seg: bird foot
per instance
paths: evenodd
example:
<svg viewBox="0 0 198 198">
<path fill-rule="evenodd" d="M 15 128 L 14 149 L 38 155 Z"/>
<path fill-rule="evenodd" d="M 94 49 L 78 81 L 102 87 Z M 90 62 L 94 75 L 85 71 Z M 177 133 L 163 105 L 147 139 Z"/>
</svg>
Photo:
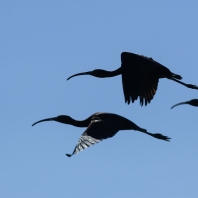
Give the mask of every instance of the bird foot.
<svg viewBox="0 0 198 198">
<path fill-rule="evenodd" d="M 198 89 L 198 86 L 190 84 L 185 85 L 189 88 L 194 89 Z"/>
<path fill-rule="evenodd" d="M 152 137 L 156 137 L 155 138 L 167 141 L 171 141 L 169 140 L 172 139 L 167 136 L 165 136 L 161 134 L 157 133 L 156 133 L 152 135 L 154 136 Z"/>
</svg>

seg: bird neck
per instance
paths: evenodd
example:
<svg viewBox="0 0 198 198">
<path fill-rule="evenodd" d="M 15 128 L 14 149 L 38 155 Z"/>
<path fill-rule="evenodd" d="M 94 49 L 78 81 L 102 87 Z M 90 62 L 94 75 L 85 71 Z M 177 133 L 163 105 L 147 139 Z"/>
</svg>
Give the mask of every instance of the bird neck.
<svg viewBox="0 0 198 198">
<path fill-rule="evenodd" d="M 113 77 L 121 74 L 121 67 L 113 71 L 105 71 L 106 73 L 106 77 Z"/>
<path fill-rule="evenodd" d="M 78 121 L 80 120 L 76 120 L 72 118 L 71 118 L 68 124 L 78 127 L 88 127 L 88 126 L 91 122 L 91 117 L 88 118 L 84 120 L 82 120 Z"/>
<path fill-rule="evenodd" d="M 123 69 L 120 67 L 119 68 L 113 71 L 110 71 L 111 76 L 109 77 L 112 77 L 120 75 L 122 72 L 121 70 Z"/>
</svg>

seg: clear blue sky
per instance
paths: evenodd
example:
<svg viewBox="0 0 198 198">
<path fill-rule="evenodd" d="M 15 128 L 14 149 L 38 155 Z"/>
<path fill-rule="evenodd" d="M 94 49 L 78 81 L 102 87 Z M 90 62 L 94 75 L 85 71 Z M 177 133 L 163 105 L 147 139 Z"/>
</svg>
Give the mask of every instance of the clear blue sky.
<svg viewBox="0 0 198 198">
<path fill-rule="evenodd" d="M 36 0 L 32 1 L 12 1 L 0 0 L 0 65 L 1 69 L 0 80 L 1 97 L 0 102 L 0 196 L 6 198 L 66 198 L 84 197 L 89 198 L 113 197 L 162 198 L 198 198 L 198 159 L 197 155 L 198 147 L 198 123 L 197 119 L 198 108 L 184 105 L 171 110 L 170 107 L 176 103 L 192 99 L 198 97 L 198 91 L 190 89 L 167 79 L 160 80 L 156 96 L 148 107 L 141 107 L 138 101 L 130 105 L 125 104 L 120 76 L 104 79 L 95 78 L 90 76 L 83 76 L 66 81 L 69 76 L 76 73 L 96 69 L 114 70 L 120 67 L 120 52 L 127 51 L 141 54 L 151 57 L 166 66 L 173 72 L 181 75 L 184 82 L 198 85 L 198 55 L 198 1 L 167 1 L 150 0 L 130 1 L 69 1 L 65 0 L 53 1 Z M 31 125 L 38 120 L 63 114 L 81 120 L 98 111 L 109 112 L 119 114 L 131 120 L 141 127 L 153 133 L 161 133 L 172 138 L 171 142 L 161 141 L 135 131 L 121 131 L 114 137 L 89 148 L 70 158 L 66 157 L 64 153 L 71 153 L 79 137 L 85 129 L 53 122 L 42 123 L 33 127 Z"/>
</svg>

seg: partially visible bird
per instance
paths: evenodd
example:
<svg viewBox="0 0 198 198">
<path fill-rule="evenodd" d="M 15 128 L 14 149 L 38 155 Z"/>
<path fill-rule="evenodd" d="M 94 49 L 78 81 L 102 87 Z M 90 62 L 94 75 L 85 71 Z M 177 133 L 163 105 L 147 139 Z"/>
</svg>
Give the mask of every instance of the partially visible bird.
<svg viewBox="0 0 198 198">
<path fill-rule="evenodd" d="M 198 99 L 192 99 L 192 100 L 184 102 L 179 103 L 174 105 L 174 106 L 171 107 L 171 109 L 175 107 L 176 106 L 184 104 L 188 104 L 193 106 L 197 106 L 198 108 Z"/>
<path fill-rule="evenodd" d="M 66 80 L 68 80 L 73 77 L 81 75 L 91 75 L 100 78 L 113 77 L 118 75 L 122 75 L 122 80 L 123 90 L 125 98 L 125 103 L 133 102 L 139 98 L 141 106 L 146 105 L 151 102 L 157 90 L 158 82 L 160 78 L 166 78 L 172 80 L 185 86 L 192 89 L 198 89 L 198 87 L 194 85 L 181 82 L 182 77 L 180 75 L 172 73 L 169 69 L 164 66 L 151 58 L 133 53 L 125 52 L 121 52 L 121 67 L 116 70 L 112 71 L 108 71 L 100 69 L 98 69 L 91 71 L 79 73 L 71 76 Z"/>
<path fill-rule="evenodd" d="M 119 115 L 110 113 L 105 113 L 99 112 L 92 115 L 86 119 L 81 121 L 75 120 L 74 119 L 70 117 L 65 115 L 61 115 L 56 117 L 45 119 L 36 122 L 31 126 L 33 126 L 38 123 L 46 121 L 56 121 L 61 123 L 68 124 L 78 127 L 88 127 L 85 131 L 81 136 L 78 141 L 77 145 L 76 145 L 72 154 L 65 154 L 69 157 L 73 156 L 72 155 L 77 153 L 88 147 L 105 139 L 112 137 L 120 130 L 136 130 L 142 132 L 155 138 L 161 139 L 162 140 L 169 141 L 170 138 L 161 134 L 157 133 L 154 134 L 149 132 L 148 133 L 146 129 L 141 128 L 131 121 Z"/>
</svg>

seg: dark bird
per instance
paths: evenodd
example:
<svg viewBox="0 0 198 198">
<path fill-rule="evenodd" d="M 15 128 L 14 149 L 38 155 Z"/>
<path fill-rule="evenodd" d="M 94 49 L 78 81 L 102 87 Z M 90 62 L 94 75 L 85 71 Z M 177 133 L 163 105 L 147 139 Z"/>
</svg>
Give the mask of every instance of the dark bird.
<svg viewBox="0 0 198 198">
<path fill-rule="evenodd" d="M 198 99 L 192 99 L 192 100 L 184 102 L 179 103 L 171 107 L 171 109 L 175 107 L 176 106 L 184 104 L 188 104 L 193 106 L 197 106 L 198 108 Z"/>
<path fill-rule="evenodd" d="M 125 103 L 129 104 L 132 100 L 132 104 L 139 96 L 141 106 L 146 105 L 151 102 L 157 90 L 158 82 L 160 78 L 166 78 L 172 80 L 185 86 L 192 89 L 198 89 L 198 87 L 194 85 L 181 82 L 182 77 L 179 75 L 173 73 L 167 68 L 161 64 L 151 58 L 145 56 L 127 52 L 123 52 L 121 55 L 121 67 L 113 71 L 109 71 L 98 69 L 91 71 L 79 73 L 71 76 L 66 80 L 68 80 L 73 77 L 81 75 L 91 75 L 100 78 L 113 77 L 118 75 L 122 75 L 122 80 L 123 90 L 125 98 Z"/>
<path fill-rule="evenodd" d="M 151 136 L 162 140 L 169 141 L 170 138 L 161 134 L 157 133 L 153 134 L 154 133 L 150 133 L 145 129 L 141 128 L 131 121 L 121 116 L 115 114 L 109 113 L 103 113 L 99 112 L 92 115 L 86 119 L 81 121 L 75 120 L 74 119 L 70 117 L 65 115 L 61 115 L 56 117 L 45 119 L 39 121 L 34 123 L 32 126 L 33 126 L 38 123 L 46 121 L 56 121 L 61 123 L 68 124 L 78 127 L 88 127 L 85 131 L 81 136 L 78 141 L 77 145 L 76 145 L 72 154 L 65 154 L 69 157 L 73 156 L 72 155 L 77 153 L 88 147 L 97 143 L 105 139 L 112 137 L 120 130 L 137 130 Z"/>
</svg>

